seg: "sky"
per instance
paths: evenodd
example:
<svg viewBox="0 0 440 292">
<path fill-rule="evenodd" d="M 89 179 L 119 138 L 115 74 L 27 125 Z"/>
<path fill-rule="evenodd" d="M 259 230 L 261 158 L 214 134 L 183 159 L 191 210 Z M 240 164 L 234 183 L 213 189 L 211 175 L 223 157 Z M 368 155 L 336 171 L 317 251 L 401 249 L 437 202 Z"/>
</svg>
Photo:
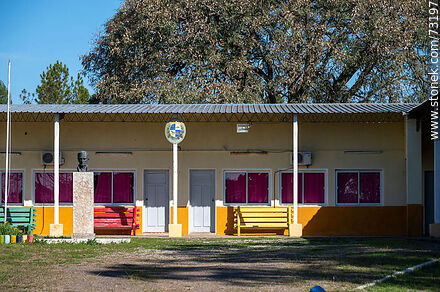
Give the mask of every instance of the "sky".
<svg viewBox="0 0 440 292">
<path fill-rule="evenodd" d="M 8 60 L 11 59 L 11 95 L 13 104 L 23 103 L 19 96 L 23 88 L 30 92 L 35 92 L 35 88 L 40 84 L 40 75 L 50 64 L 54 64 L 58 60 L 69 67 L 69 73 L 75 77 L 83 69 L 79 58 L 89 52 L 92 46 L 92 42 L 103 29 L 103 25 L 114 15 L 121 4 L 121 0 L 77 0 L 73 1 L 63 0 L 0 0 L 0 78 L 7 86 L 8 74 Z M 84 78 L 84 83 L 91 95 L 94 92 L 87 78 Z"/>
</svg>

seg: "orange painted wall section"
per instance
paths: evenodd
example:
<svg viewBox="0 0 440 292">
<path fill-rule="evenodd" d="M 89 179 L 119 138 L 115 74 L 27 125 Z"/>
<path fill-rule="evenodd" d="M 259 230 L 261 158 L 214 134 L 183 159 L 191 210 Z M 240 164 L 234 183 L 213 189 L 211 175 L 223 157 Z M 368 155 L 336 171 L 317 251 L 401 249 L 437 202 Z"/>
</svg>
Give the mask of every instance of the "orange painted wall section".
<svg viewBox="0 0 440 292">
<path fill-rule="evenodd" d="M 188 221 L 188 207 L 184 206 L 178 206 L 177 213 L 178 220 L 178 224 L 182 224 L 182 233 L 183 235 L 187 235 L 188 233 L 189 219 Z M 173 207 L 171 207 L 170 211 L 171 217 L 170 221 L 172 225 L 173 223 Z"/>
<path fill-rule="evenodd" d="M 47 207 L 43 207 L 35 206 L 37 210 L 37 214 L 36 227 L 33 231 L 33 235 L 49 235 L 49 231 L 50 225 L 54 223 L 54 206 Z M 59 218 L 60 224 L 63 224 L 63 235 L 72 235 L 73 231 L 73 207 L 69 206 L 60 206 L 59 211 Z"/>
<path fill-rule="evenodd" d="M 341 207 L 298 207 L 298 223 L 303 225 L 303 236 L 355 235 L 368 235 L 366 236 L 380 235 L 419 236 L 422 231 L 422 205 L 415 206 L 385 206 Z M 217 234 L 234 234 L 234 207 L 217 207 Z M 267 230 L 257 229 L 247 229 L 253 234 L 258 233 L 263 234 Z M 277 232 L 277 234 L 288 234 L 283 229 Z M 408 225 L 407 213 L 412 215 Z M 275 233 L 272 229 L 270 232 Z"/>
</svg>

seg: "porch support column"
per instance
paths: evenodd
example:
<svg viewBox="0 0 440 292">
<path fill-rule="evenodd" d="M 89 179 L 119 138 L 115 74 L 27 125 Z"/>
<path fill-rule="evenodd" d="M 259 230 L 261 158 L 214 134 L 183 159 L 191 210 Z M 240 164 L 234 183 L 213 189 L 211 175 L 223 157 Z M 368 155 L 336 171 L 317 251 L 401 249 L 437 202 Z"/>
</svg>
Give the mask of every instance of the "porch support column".
<svg viewBox="0 0 440 292">
<path fill-rule="evenodd" d="M 407 203 L 407 236 L 422 236 L 423 230 L 423 208 L 422 185 L 422 174 L 421 131 L 420 122 L 416 119 L 406 117 L 406 181 Z"/>
<path fill-rule="evenodd" d="M 437 138 L 434 142 L 434 224 L 430 224 L 430 235 L 434 237 L 440 237 L 440 138 Z"/>
<path fill-rule="evenodd" d="M 292 152 L 293 158 L 293 198 L 294 204 L 293 209 L 294 207 L 293 213 L 294 211 L 293 218 L 293 224 L 289 224 L 289 236 L 294 237 L 302 237 L 302 225 L 298 223 L 298 124 L 297 115 L 293 113 L 293 122 L 292 126 L 293 130 L 293 150 L 293 154 Z"/>
<path fill-rule="evenodd" d="M 182 235 L 182 224 L 178 224 L 178 217 L 177 219 L 178 209 L 178 145 L 177 143 L 173 143 L 173 219 L 173 224 L 169 224 L 169 237 L 181 237 Z"/>
<path fill-rule="evenodd" d="M 55 114 L 54 119 L 54 177 L 54 224 L 50 224 L 50 236 L 55 237 L 59 237 L 63 235 L 63 225 L 59 223 L 59 163 L 60 163 L 59 159 L 60 155 L 59 146 L 59 114 Z"/>
</svg>

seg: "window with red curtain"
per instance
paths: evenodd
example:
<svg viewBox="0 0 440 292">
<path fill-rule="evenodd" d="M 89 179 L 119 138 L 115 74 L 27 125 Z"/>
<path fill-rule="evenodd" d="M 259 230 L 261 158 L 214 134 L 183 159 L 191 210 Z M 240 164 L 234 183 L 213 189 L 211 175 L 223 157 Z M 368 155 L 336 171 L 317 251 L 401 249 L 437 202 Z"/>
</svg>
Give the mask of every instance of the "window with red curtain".
<svg viewBox="0 0 440 292">
<path fill-rule="evenodd" d="M 358 172 L 339 172 L 337 175 L 337 203 L 358 203 Z"/>
<path fill-rule="evenodd" d="M 360 203 L 380 203 L 380 173 L 376 172 L 360 172 Z"/>
<path fill-rule="evenodd" d="M 338 203 L 356 203 L 365 204 L 369 203 L 372 204 L 376 203 L 376 204 L 380 203 L 381 179 L 380 172 L 376 171 L 360 171 L 356 172 L 337 172 L 337 189 Z"/>
<path fill-rule="evenodd" d="M 134 176 L 134 174 L 132 173 L 113 173 L 113 202 L 116 203 L 133 203 Z"/>
<path fill-rule="evenodd" d="M 19 204 L 23 203 L 23 174 L 19 172 L 10 172 L 9 174 L 8 185 L 8 204 Z M 2 183 L 2 203 L 4 203 L 5 199 L 5 180 L 6 176 L 4 172 L 1 173 Z"/>
<path fill-rule="evenodd" d="M 266 173 L 248 173 L 248 203 L 268 203 L 269 201 L 268 190 L 268 174 Z"/>
<path fill-rule="evenodd" d="M 246 203 L 246 172 L 225 172 L 226 188 L 226 194 L 225 203 Z"/>
<path fill-rule="evenodd" d="M 324 196 L 325 192 L 324 185 L 324 173 L 304 173 L 304 203 L 324 203 Z"/>
<path fill-rule="evenodd" d="M 112 173 L 110 172 L 102 172 L 98 173 L 94 173 L 94 202 L 97 203 L 110 203 L 112 202 L 111 198 L 112 184 Z"/>
<path fill-rule="evenodd" d="M 281 176 L 282 181 L 281 185 L 282 191 L 281 189 L 282 194 L 281 197 L 282 203 L 285 204 L 293 203 L 293 173 L 282 173 Z M 302 203 L 302 173 L 298 173 L 298 203 Z"/>
<path fill-rule="evenodd" d="M 35 203 L 54 203 L 54 173 L 35 173 L 35 183 L 34 187 L 35 193 Z M 73 203 L 73 173 L 59 173 L 59 203 Z"/>
</svg>

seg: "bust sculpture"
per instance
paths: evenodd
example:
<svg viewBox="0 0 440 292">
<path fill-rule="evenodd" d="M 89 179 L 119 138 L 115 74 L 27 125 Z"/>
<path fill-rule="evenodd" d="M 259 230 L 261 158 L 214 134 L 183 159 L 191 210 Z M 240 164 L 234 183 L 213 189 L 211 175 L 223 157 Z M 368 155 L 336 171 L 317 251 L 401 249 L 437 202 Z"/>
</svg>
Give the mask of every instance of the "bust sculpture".
<svg viewBox="0 0 440 292">
<path fill-rule="evenodd" d="M 88 170 L 88 163 L 87 165 L 89 158 L 88 153 L 85 151 L 80 151 L 78 154 L 78 163 L 79 163 L 77 167 L 77 171 L 80 172 L 87 172 Z"/>
</svg>

